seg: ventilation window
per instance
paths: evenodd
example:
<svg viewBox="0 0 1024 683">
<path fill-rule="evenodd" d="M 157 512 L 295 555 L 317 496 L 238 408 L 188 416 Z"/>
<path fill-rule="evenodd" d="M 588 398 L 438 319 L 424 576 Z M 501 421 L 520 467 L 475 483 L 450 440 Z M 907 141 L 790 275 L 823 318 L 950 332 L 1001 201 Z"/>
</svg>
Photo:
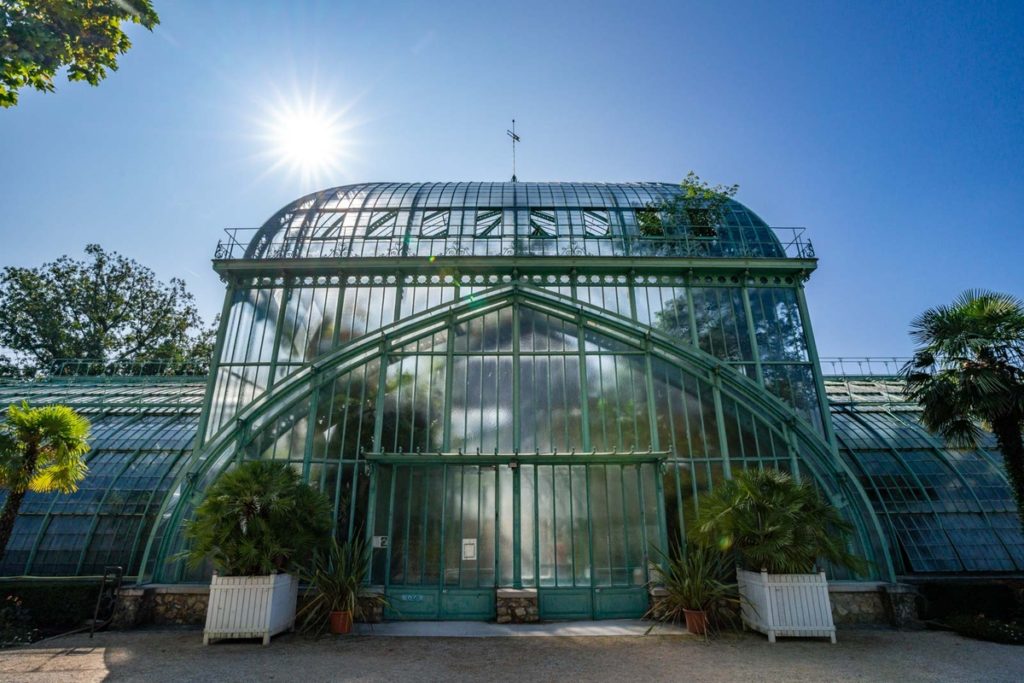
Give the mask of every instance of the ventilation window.
<svg viewBox="0 0 1024 683">
<path fill-rule="evenodd" d="M 420 234 L 426 237 L 440 237 L 448 235 L 450 216 L 450 210 L 438 210 L 436 211 L 427 211 L 423 213 L 423 219 Z"/>
<path fill-rule="evenodd" d="M 538 209 L 530 211 L 530 221 L 531 237 L 554 237 L 557 233 L 557 227 L 554 210 L 547 210 Z"/>
<path fill-rule="evenodd" d="M 635 212 L 639 233 L 643 236 L 665 236 L 665 231 L 664 222 L 660 211 L 652 209 L 642 209 Z"/>
<path fill-rule="evenodd" d="M 712 210 L 704 208 L 685 208 L 686 214 L 691 230 L 691 234 L 696 237 L 713 237 L 717 236 L 717 232 L 716 225 L 720 222 Z"/>
<path fill-rule="evenodd" d="M 583 212 L 583 217 L 585 234 L 589 236 L 606 236 L 609 234 L 610 222 L 608 211 L 601 210 L 585 209 Z"/>
<path fill-rule="evenodd" d="M 367 236 L 379 236 L 393 233 L 397 223 L 398 211 L 372 212 L 365 234 Z"/>
<path fill-rule="evenodd" d="M 502 209 L 496 209 L 480 208 L 477 212 L 474 228 L 474 232 L 475 236 L 480 237 L 488 235 L 502 224 Z"/>
</svg>

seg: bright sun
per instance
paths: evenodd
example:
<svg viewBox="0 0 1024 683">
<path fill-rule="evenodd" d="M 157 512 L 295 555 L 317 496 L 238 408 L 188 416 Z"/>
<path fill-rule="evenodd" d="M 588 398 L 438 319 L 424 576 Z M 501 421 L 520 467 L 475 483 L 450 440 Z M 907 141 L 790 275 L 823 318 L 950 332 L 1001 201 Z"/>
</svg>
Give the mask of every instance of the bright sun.
<svg viewBox="0 0 1024 683">
<path fill-rule="evenodd" d="M 283 167 L 300 176 L 304 182 L 317 182 L 331 177 L 340 169 L 342 157 L 346 155 L 344 134 L 347 128 L 342 121 L 343 110 L 332 112 L 330 107 L 311 98 L 305 101 L 293 98 L 276 105 L 268 114 L 265 127 L 265 137 L 269 145 L 274 167 Z"/>
</svg>

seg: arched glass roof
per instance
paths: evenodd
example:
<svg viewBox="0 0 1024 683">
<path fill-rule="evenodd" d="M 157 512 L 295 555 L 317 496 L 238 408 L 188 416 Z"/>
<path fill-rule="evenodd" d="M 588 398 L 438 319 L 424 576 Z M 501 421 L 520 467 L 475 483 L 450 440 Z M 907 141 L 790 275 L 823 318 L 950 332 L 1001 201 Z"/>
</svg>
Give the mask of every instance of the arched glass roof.
<svg viewBox="0 0 1024 683">
<path fill-rule="evenodd" d="M 729 201 L 723 225 L 707 234 L 657 212 L 657 205 L 682 193 L 678 185 L 659 183 L 568 183 L 454 182 L 446 183 L 365 183 L 322 190 L 294 201 L 272 216 L 248 243 L 244 258 L 299 258 L 448 255 L 600 255 L 756 257 L 785 257 L 785 252 L 778 238 L 763 220 L 739 202 Z M 660 223 L 657 229 L 651 230 L 651 219 Z"/>
<path fill-rule="evenodd" d="M 78 576 L 102 574 L 106 565 L 122 565 L 127 576 L 136 576 L 150 528 L 174 478 L 188 460 L 196 434 L 206 378 L 169 379 L 137 378 L 79 378 L 36 382 L 0 383 L 0 407 L 26 400 L 30 405 L 69 404 L 91 421 L 91 449 L 85 458 L 90 471 L 75 493 L 69 495 L 28 493 L 23 501 L 5 556 L 0 565 L 0 576 Z M 0 491 L 0 502 L 7 495 Z"/>
<path fill-rule="evenodd" d="M 1010 573 L 1024 571 L 1024 538 L 1000 454 L 991 435 L 976 450 L 953 447 L 920 426 L 920 407 L 903 398 L 901 381 L 889 377 L 827 378 L 825 384 L 841 455 L 856 473 L 888 535 L 892 555 L 900 573 L 914 575 L 972 573 Z"/>
</svg>

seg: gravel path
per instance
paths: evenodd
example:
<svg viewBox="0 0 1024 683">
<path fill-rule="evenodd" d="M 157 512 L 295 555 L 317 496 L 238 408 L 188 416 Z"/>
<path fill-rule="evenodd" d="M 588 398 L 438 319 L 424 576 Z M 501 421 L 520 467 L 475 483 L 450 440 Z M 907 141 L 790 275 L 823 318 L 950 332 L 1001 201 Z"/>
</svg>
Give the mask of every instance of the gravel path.
<svg viewBox="0 0 1024 683">
<path fill-rule="evenodd" d="M 0 680 L 30 683 L 84 681 L 280 681 L 303 683 L 332 680 L 383 680 L 450 681 L 454 680 L 539 681 L 613 680 L 619 683 L 640 680 L 757 681 L 1002 681 L 1024 682 L 1024 647 L 980 642 L 941 632 L 899 632 L 884 630 L 841 630 L 837 646 L 822 641 L 784 640 L 773 646 L 756 635 L 729 635 L 709 644 L 688 636 L 468 638 L 396 638 L 361 636 L 313 641 L 294 635 L 279 636 L 266 648 L 247 642 L 227 642 L 203 648 L 198 630 L 149 630 L 99 634 L 93 639 L 77 635 L 23 648 L 0 651 Z"/>
</svg>

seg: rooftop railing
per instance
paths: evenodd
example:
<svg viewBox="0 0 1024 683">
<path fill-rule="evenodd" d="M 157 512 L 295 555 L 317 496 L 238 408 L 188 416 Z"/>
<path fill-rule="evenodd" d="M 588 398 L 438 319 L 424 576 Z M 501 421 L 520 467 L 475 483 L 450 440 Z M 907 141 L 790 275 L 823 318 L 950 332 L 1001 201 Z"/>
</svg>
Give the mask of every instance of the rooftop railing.
<svg viewBox="0 0 1024 683">
<path fill-rule="evenodd" d="M 826 378 L 863 377 L 896 378 L 910 358 L 906 357 L 855 357 L 851 358 L 835 357 L 821 357 L 820 362 L 822 373 Z"/>
<path fill-rule="evenodd" d="M 389 235 L 380 237 L 345 235 L 321 229 L 303 228 L 284 229 L 266 240 L 254 242 L 258 228 L 229 228 L 216 248 L 214 260 L 250 259 L 255 260 L 339 258 L 433 257 L 602 256 L 701 258 L 815 258 L 814 249 L 803 228 L 772 228 L 777 239 L 772 239 L 759 228 L 725 226 L 714 230 L 715 236 L 652 236 L 630 235 L 604 236 L 499 236 L 451 235 L 440 237 Z"/>
<path fill-rule="evenodd" d="M 153 380 L 151 379 L 193 381 L 197 378 L 206 377 L 209 372 L 209 361 L 182 361 L 161 359 L 147 360 L 111 361 L 96 359 L 73 358 L 67 359 L 57 359 L 45 367 L 29 367 L 22 369 L 15 368 L 10 374 L 0 376 L 0 381 L 28 381 L 88 378 L 93 380 L 114 379 L 120 382 L 134 378 L 141 380 Z"/>
</svg>

